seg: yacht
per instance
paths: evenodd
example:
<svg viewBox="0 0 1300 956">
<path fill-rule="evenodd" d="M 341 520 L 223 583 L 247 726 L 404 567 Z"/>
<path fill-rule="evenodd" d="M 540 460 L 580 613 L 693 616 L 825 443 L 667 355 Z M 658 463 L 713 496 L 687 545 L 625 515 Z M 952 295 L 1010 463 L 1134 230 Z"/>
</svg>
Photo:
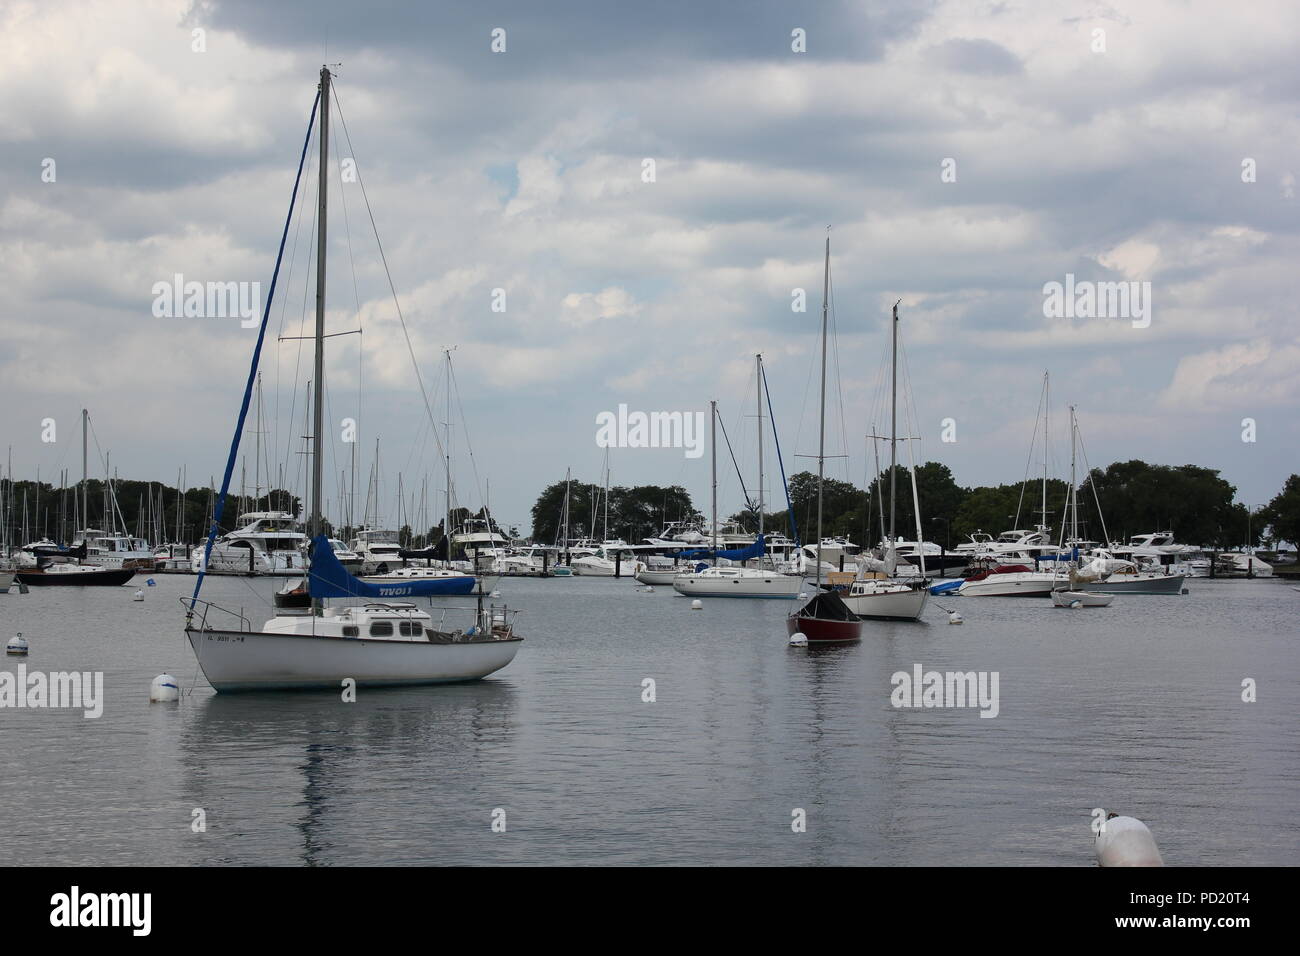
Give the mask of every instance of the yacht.
<svg viewBox="0 0 1300 956">
<path fill-rule="evenodd" d="M 466 519 L 452 535 L 452 554 L 462 551 L 476 567 L 487 568 L 497 559 L 506 554 L 510 544 L 509 540 L 493 527 L 489 519 L 480 517 Z"/>
<path fill-rule="evenodd" d="M 1020 564 L 998 565 L 991 570 L 981 571 L 967 578 L 954 592 L 966 596 L 1049 596 L 1054 588 L 1064 585 L 1067 580 L 1064 575 L 1055 571 L 1034 571 L 1030 567 Z"/>
<path fill-rule="evenodd" d="M 85 557 L 80 561 L 84 565 L 112 569 L 146 571 L 152 570 L 154 565 L 153 553 L 145 539 L 90 529 L 81 532 L 86 551 Z"/>
<path fill-rule="evenodd" d="M 400 554 L 401 548 L 398 535 L 395 531 L 383 529 L 361 528 L 347 547 L 357 555 L 361 572 L 367 574 L 381 574 L 402 566 L 404 562 Z"/>
<path fill-rule="evenodd" d="M 1251 552 L 1225 552 L 1215 555 L 1212 573 L 1217 577 L 1257 578 L 1274 576 L 1273 567 Z"/>
<path fill-rule="evenodd" d="M 671 579 L 672 586 L 679 593 L 692 597 L 788 598 L 799 594 L 804 588 L 804 581 L 799 577 L 789 576 L 772 569 L 733 567 L 707 567 L 697 571 L 688 568 Z"/>
<path fill-rule="evenodd" d="M 606 549 L 602 545 L 588 552 L 572 558 L 569 563 L 574 573 L 583 576 L 601 576 L 612 577 L 635 574 L 636 559 L 631 553 L 615 548 Z M 579 550 L 575 548 L 570 554 L 577 554 Z"/>
<path fill-rule="evenodd" d="M 239 528 L 222 536 L 215 541 L 207 558 L 207 573 L 285 576 L 301 576 L 306 568 L 305 547 L 307 538 L 299 529 L 299 522 L 292 514 L 282 511 L 246 512 L 238 517 Z M 191 570 L 197 573 L 203 569 L 207 539 L 191 552 Z M 154 566 L 151 554 L 150 569 Z"/>
</svg>

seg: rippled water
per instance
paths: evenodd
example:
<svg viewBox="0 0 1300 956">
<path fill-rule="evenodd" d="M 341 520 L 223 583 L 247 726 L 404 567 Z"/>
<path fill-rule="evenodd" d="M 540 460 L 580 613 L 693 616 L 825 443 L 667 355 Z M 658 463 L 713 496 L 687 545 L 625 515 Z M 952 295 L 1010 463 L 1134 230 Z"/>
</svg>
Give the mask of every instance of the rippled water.
<svg viewBox="0 0 1300 956">
<path fill-rule="evenodd" d="M 1167 864 L 1300 864 L 1300 657 L 1295 651 L 1300 595 L 1279 581 L 1190 581 L 1187 597 L 1119 596 L 1108 609 L 1055 610 L 1047 600 L 939 597 L 966 617 L 956 628 L 932 601 L 924 624 L 867 623 L 860 645 L 799 650 L 786 646 L 783 601 L 712 600 L 697 612 L 667 587 L 643 594 L 628 580 L 579 578 L 504 582 L 527 639 L 510 667 L 476 685 L 361 692 L 353 705 L 331 692 L 216 696 L 196 672 L 177 601 L 194 579 L 159 575 L 142 604 L 130 600 L 134 589 L 58 589 L 0 596 L 0 637 L 21 629 L 31 642 L 28 670 L 103 670 L 107 705 L 97 721 L 73 711 L 0 709 L 0 864 L 424 864 L 459 863 L 1092 865 L 1090 810 L 1099 806 L 1138 816 L 1152 828 Z M 890 702 L 892 673 L 924 669 L 999 672 L 1000 714 L 989 720 L 973 709 L 895 709 Z M 227 606 L 261 607 L 269 583 L 215 578 L 204 596 Z M 148 704 L 149 682 L 166 670 L 194 689 L 179 705 Z M 1258 703 L 1241 702 L 1244 678 L 1258 680 Z M 791 832 L 793 809 L 807 812 L 807 833 Z M 493 808 L 505 809 L 506 833 L 491 832 Z M 190 830 L 195 807 L 206 812 L 206 833 Z M 657 702 L 642 702 L 643 679 L 654 678 Z"/>
</svg>

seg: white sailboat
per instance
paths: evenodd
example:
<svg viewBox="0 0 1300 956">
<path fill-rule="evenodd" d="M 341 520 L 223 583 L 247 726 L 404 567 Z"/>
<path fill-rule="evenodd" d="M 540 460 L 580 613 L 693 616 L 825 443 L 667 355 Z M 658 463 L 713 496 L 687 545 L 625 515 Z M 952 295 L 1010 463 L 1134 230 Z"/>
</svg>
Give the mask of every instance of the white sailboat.
<svg viewBox="0 0 1300 956">
<path fill-rule="evenodd" d="M 911 620 L 919 619 L 928 601 L 929 591 L 925 581 L 924 551 L 917 555 L 922 580 L 914 587 L 888 576 L 882 577 L 878 571 L 868 571 L 861 567 L 843 599 L 846 606 L 860 617 Z M 895 497 L 897 430 L 897 361 L 898 303 L 894 304 L 892 315 L 892 350 L 890 465 L 890 522 L 885 561 L 888 575 L 892 575 L 898 563 L 898 539 L 895 532 Z M 912 457 L 911 480 L 917 540 L 922 541 L 921 521 L 916 483 L 914 453 L 909 439 L 909 453 Z"/>
<path fill-rule="evenodd" d="M 764 378 L 761 354 L 756 356 L 756 374 L 758 402 L 758 536 L 751 547 L 738 549 L 737 559 L 742 563 L 735 565 L 717 565 L 699 570 L 688 569 L 670 579 L 675 591 L 692 597 L 788 598 L 802 592 L 804 585 L 801 577 L 783 574 L 774 566 L 767 550 L 764 522 L 763 411 Z M 713 488 L 714 554 L 727 554 L 717 550 L 716 438 L 712 442 L 713 464 Z M 749 551 L 758 551 L 757 556 L 751 559 L 740 557 Z M 743 564 L 747 560 L 756 560 L 758 567 L 750 567 Z M 716 428 L 716 401 L 711 406 Z"/>
<path fill-rule="evenodd" d="M 310 605 L 305 607 L 296 598 L 308 595 L 300 586 L 277 595 L 278 613 L 257 630 L 242 613 L 227 611 L 198 598 L 204 577 L 201 572 L 186 614 L 185 632 L 207 680 L 219 692 L 271 689 L 338 688 L 347 679 L 359 686 L 416 685 L 481 679 L 510 663 L 523 639 L 515 634 L 507 608 L 483 605 L 482 590 L 469 627 L 451 628 L 411 604 L 388 599 L 426 593 L 424 582 L 369 586 L 352 577 L 334 558 L 324 531 L 322 469 L 326 263 L 326 214 L 331 74 L 323 65 L 313 118 L 320 116 L 316 314 L 311 447 L 311 501 L 310 524 L 314 551 L 310 575 Z M 241 430 L 247 411 L 271 303 L 269 295 L 214 522 L 215 526 L 229 486 Z M 378 594 L 364 603 L 326 609 L 319 594 Z M 295 199 L 308 146 L 305 141 L 294 191 Z M 278 258 L 271 285 L 272 297 L 280 265 Z M 284 235 L 292 217 L 292 201 Z"/>
</svg>

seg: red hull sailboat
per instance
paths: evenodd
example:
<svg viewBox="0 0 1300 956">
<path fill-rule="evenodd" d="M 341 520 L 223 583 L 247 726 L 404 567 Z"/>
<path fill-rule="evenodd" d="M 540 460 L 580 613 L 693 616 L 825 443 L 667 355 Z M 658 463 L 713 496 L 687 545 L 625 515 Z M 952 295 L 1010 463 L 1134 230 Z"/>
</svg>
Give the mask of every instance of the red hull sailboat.
<svg viewBox="0 0 1300 956">
<path fill-rule="evenodd" d="M 790 637 L 800 632 L 811 643 L 850 642 L 860 640 L 863 623 L 847 606 L 836 592 L 821 590 L 823 525 L 823 500 L 826 368 L 828 322 L 829 260 L 830 239 L 828 235 L 826 240 L 822 326 L 820 429 L 818 458 L 817 567 L 816 587 L 817 593 L 801 607 L 787 617 L 787 630 Z"/>
<path fill-rule="evenodd" d="M 787 617 L 787 629 L 790 636 L 801 632 L 810 643 L 849 642 L 860 640 L 863 623 L 845 604 L 835 591 L 824 591 L 815 595 L 801 608 Z"/>
</svg>

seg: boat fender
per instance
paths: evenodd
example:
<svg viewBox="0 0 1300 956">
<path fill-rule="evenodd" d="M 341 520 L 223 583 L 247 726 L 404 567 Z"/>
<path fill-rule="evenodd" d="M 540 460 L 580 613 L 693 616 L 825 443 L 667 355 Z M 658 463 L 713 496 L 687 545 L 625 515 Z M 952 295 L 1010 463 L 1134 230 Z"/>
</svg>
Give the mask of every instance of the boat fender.
<svg viewBox="0 0 1300 956">
<path fill-rule="evenodd" d="M 1135 818 L 1111 812 L 1095 837 L 1095 851 L 1099 864 L 1104 867 L 1164 866 L 1163 862 L 1151 831 L 1143 822 Z"/>
</svg>

